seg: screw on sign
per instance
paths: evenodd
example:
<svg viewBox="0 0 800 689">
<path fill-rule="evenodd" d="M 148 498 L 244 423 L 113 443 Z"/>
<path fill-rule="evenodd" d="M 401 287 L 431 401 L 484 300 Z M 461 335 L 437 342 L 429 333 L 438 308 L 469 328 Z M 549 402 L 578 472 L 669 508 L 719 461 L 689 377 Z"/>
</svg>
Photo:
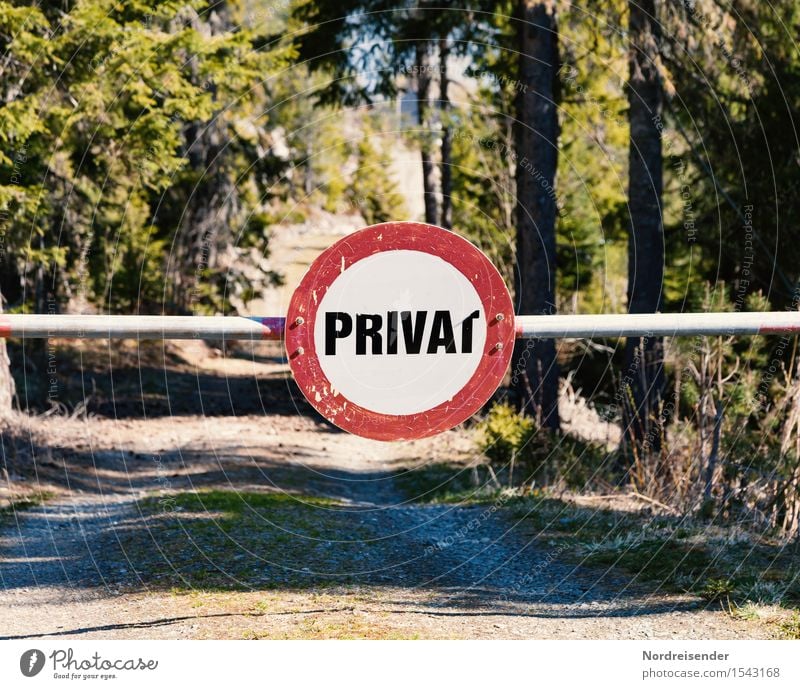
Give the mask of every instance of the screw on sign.
<svg viewBox="0 0 800 689">
<path fill-rule="evenodd" d="M 315 260 L 291 298 L 286 323 L 285 342 L 291 368 L 302 393 L 321 414 L 344 430 L 378 440 L 402 440 L 431 436 L 463 422 L 482 407 L 498 387 L 507 369 L 515 336 L 512 300 L 500 275 L 485 255 L 465 239 L 438 227 L 414 222 L 393 222 L 368 227 L 338 241 Z"/>
</svg>

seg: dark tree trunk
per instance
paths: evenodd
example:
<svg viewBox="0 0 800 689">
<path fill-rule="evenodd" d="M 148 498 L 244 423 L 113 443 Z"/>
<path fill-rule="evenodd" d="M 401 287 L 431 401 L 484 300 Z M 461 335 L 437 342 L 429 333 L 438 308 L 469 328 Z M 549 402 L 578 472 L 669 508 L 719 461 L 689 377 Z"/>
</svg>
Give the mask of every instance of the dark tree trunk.
<svg viewBox="0 0 800 689">
<path fill-rule="evenodd" d="M 555 312 L 556 243 L 555 237 L 557 210 L 554 187 L 558 158 L 557 144 L 559 133 L 557 108 L 559 56 L 555 1 L 537 2 L 521 0 L 518 4 L 519 34 L 519 88 L 516 139 L 517 158 L 516 181 L 517 198 L 516 295 L 518 312 L 526 314 L 551 314 Z M 538 418 L 542 426 L 555 430 L 559 430 L 558 397 L 559 374 L 554 341 L 549 339 L 538 341 L 519 341 L 515 350 L 513 381 L 518 391 L 522 409 Z"/>
<path fill-rule="evenodd" d="M 716 403 L 714 424 L 712 440 L 712 445 L 706 469 L 703 495 L 705 501 L 709 501 L 712 495 L 714 475 L 718 461 L 721 431 L 724 411 L 723 402 L 719 399 Z"/>
<path fill-rule="evenodd" d="M 448 93 L 449 79 L 447 69 L 447 64 L 449 57 L 449 49 L 446 37 L 439 40 L 440 90 L 439 105 L 442 123 L 441 160 L 441 187 L 442 197 L 440 225 L 447 229 L 452 229 L 452 204 L 451 200 L 452 188 L 451 149 L 451 129 L 448 122 L 450 106 Z"/>
<path fill-rule="evenodd" d="M 13 409 L 13 400 L 15 392 L 14 380 L 11 373 L 10 362 L 7 352 L 6 344 L 6 340 L 0 337 L 0 420 L 9 416 Z M 2 321 L 3 305 L 3 297 L 0 293 L 0 326 Z"/>
<path fill-rule="evenodd" d="M 435 178 L 435 168 L 432 155 L 430 129 L 428 118 L 429 102 L 429 95 L 431 80 L 428 43 L 421 41 L 416 45 L 417 97 L 417 104 L 418 122 L 421 132 L 421 154 L 425 216 L 426 223 L 437 224 L 438 218 Z"/>
<path fill-rule="evenodd" d="M 29 383 L 24 386 L 23 394 L 25 409 L 30 410 L 35 408 L 44 409 L 48 408 L 49 394 L 48 355 L 49 347 L 49 338 L 37 338 L 23 341 L 23 355 L 33 370 L 33 374 L 27 377 Z M 47 314 L 51 312 L 49 308 L 51 291 L 48 285 L 48 277 L 51 281 L 53 276 L 48 276 L 47 265 L 40 260 L 34 269 L 32 289 L 34 314 Z M 46 248 L 44 236 L 40 236 L 38 248 L 43 255 Z"/>
<path fill-rule="evenodd" d="M 630 0 L 629 5 L 629 83 L 628 92 L 630 133 L 629 156 L 629 207 L 630 217 L 628 251 L 628 308 L 631 313 L 652 313 L 660 310 L 664 267 L 664 243 L 662 217 L 662 145 L 661 141 L 663 92 L 658 66 L 660 31 L 656 16 L 656 0 Z M 623 437 L 643 449 L 658 449 L 663 431 L 659 428 L 660 404 L 664 382 L 663 365 L 663 340 L 652 337 L 628 338 L 626 345 L 626 372 L 622 383 L 629 386 L 623 422 L 625 426 Z"/>
</svg>

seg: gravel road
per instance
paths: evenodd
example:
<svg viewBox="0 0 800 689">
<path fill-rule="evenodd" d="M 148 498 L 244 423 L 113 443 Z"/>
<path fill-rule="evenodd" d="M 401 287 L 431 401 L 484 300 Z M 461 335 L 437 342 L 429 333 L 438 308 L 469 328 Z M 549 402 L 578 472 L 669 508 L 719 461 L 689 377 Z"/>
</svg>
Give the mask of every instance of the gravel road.
<svg viewBox="0 0 800 689">
<path fill-rule="evenodd" d="M 440 459 L 464 452 L 465 440 L 457 433 L 418 443 L 383 444 L 349 436 L 305 419 L 280 416 L 219 419 L 192 417 L 118 421 L 92 420 L 85 422 L 54 419 L 43 422 L 47 431 L 77 452 L 50 455 L 70 479 L 74 491 L 8 518 L 0 536 L 0 638 L 55 636 L 110 638 L 298 638 L 359 637 L 384 638 L 748 638 L 768 636 L 767 629 L 702 607 L 695 599 L 650 591 L 620 575 L 577 567 L 541 533 L 538 538 L 497 503 L 477 506 L 410 504 L 392 476 L 421 457 Z M 171 492 L 214 488 L 239 491 L 286 490 L 335 499 L 346 512 L 321 561 L 318 549 L 300 561 L 311 582 L 306 586 L 280 586 L 280 581 L 261 578 L 264 554 L 234 551 L 254 575 L 236 590 L 168 590 L 156 576 L 153 561 L 170 562 L 170 552 L 161 553 L 152 514 L 141 514 L 142 498 L 167 488 Z M 132 528 L 151 535 L 147 556 L 127 539 Z M 369 534 L 367 543 L 353 543 L 355 530 Z M 281 552 L 266 554 L 280 564 Z"/>
</svg>

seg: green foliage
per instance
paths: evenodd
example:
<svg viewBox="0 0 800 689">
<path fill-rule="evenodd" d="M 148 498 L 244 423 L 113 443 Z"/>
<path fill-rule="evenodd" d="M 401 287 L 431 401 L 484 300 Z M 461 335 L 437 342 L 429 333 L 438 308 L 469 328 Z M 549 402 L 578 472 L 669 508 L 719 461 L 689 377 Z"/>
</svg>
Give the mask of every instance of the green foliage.
<svg viewBox="0 0 800 689">
<path fill-rule="evenodd" d="M 494 463 L 505 465 L 511 462 L 513 458 L 522 457 L 523 452 L 530 444 L 536 432 L 536 426 L 533 418 L 521 414 L 507 403 L 499 403 L 492 406 L 486 417 L 478 426 L 478 447 L 481 452 Z"/>
<path fill-rule="evenodd" d="M 763 291 L 778 309 L 790 303 L 799 277 L 795 219 L 798 211 L 799 196 L 791 191 L 797 186 L 800 174 L 794 155 L 781 155 L 779 151 L 797 150 L 796 115 L 800 106 L 800 58 L 794 41 L 800 26 L 800 5 L 790 0 L 767 4 L 740 0 L 724 5 L 707 0 L 692 3 L 666 3 L 665 19 L 673 31 L 672 40 L 664 44 L 664 68 L 670 97 L 667 108 L 668 122 L 675 127 L 665 135 L 667 179 L 665 198 L 672 201 L 667 216 L 667 248 L 674 278 L 686 288 L 699 274 L 710 280 L 723 280 L 734 290 Z"/>
<path fill-rule="evenodd" d="M 627 124 L 624 111 L 626 104 L 621 82 L 615 75 L 625 72 L 624 48 L 614 33 L 576 5 L 564 10 L 559 25 L 563 55 L 560 73 L 560 114 L 559 167 L 554 191 L 558 208 L 557 235 L 557 293 L 560 310 L 573 310 L 576 306 L 591 311 L 620 311 L 624 305 L 624 286 L 609 278 L 608 252 L 624 241 L 626 224 Z M 486 49 L 472 55 L 467 72 L 478 79 L 479 87 L 469 106 L 454 108 L 449 118 L 453 134 L 453 226 L 467 235 L 487 253 L 512 285 L 516 226 L 516 175 L 529 174 L 515 152 L 514 123 L 515 102 L 522 88 L 516 78 L 516 25 L 511 20 L 512 6 L 491 16 L 492 29 L 485 38 Z M 593 45 L 592 51 L 577 50 L 588 43 Z"/>
<path fill-rule="evenodd" d="M 620 311 L 624 303 L 624 289 L 612 280 L 616 268 L 608 253 L 625 247 L 627 236 L 627 182 L 628 128 L 623 76 L 628 68 L 625 46 L 612 26 L 600 20 L 593 8 L 584 9 L 576 2 L 562 13 L 558 27 L 563 37 L 560 73 L 561 127 L 557 189 L 559 216 L 557 229 L 558 249 L 558 286 L 562 309 L 595 312 Z M 611 16 L 620 10 L 620 2 L 608 3 L 606 10 Z M 582 47 L 592 45 L 589 51 Z"/>
<path fill-rule="evenodd" d="M 779 628 L 781 632 L 782 638 L 789 640 L 800 640 L 800 612 L 795 611 L 786 619 L 779 623 Z"/>
<path fill-rule="evenodd" d="M 502 497 L 501 492 L 493 482 L 486 467 L 480 466 L 469 468 L 457 464 L 439 463 L 430 464 L 405 470 L 393 476 L 392 480 L 408 501 L 427 503 L 452 503 L 476 505 L 495 501 Z"/>
<path fill-rule="evenodd" d="M 0 525 L 4 526 L 14 518 L 17 512 L 31 509 L 53 498 L 53 494 L 46 491 L 40 491 L 35 493 L 27 494 L 24 498 L 3 500 L 0 504 Z M 11 438 L 2 437 L 4 442 L 14 442 Z"/>
<path fill-rule="evenodd" d="M 123 535 L 122 545 L 127 553 L 134 553 L 149 577 L 149 584 L 161 588 L 223 590 L 320 587 L 331 583 L 331 576 L 318 574 L 310 566 L 329 557 L 332 542 L 343 549 L 342 558 L 355 558 L 371 542 L 379 541 L 378 534 L 354 512 L 342 509 L 336 501 L 321 497 L 298 494 L 216 490 L 189 493 L 163 494 L 146 498 L 139 502 L 139 509 L 147 521 L 147 528 L 130 530 Z M 212 553 L 214 562 L 226 563 L 224 567 L 198 564 L 198 547 L 200 543 L 205 553 Z M 276 564 L 262 554 L 281 552 L 280 564 Z M 154 537 L 160 545 L 159 549 L 151 548 Z"/>
<path fill-rule="evenodd" d="M 406 214 L 403 196 L 397 191 L 397 185 L 391 175 L 391 154 L 376 130 L 367 125 L 356 149 L 356 167 L 351 184 L 348 190 L 348 197 L 353 206 L 359 209 L 368 225 L 405 218 Z"/>
<path fill-rule="evenodd" d="M 509 285 L 513 284 L 513 252 L 515 232 L 514 223 L 515 196 L 513 139 L 509 123 L 504 123 L 491 108 L 454 108 L 449 117 L 452 131 L 452 194 L 453 226 L 485 252 L 499 269 Z M 503 93 L 484 87 L 478 96 L 481 101 L 492 103 L 507 96 Z"/>
<path fill-rule="evenodd" d="M 123 313 L 151 313 L 162 302 L 164 289 L 163 276 L 163 259 L 167 246 L 165 240 L 152 239 L 156 228 L 135 226 L 120 234 L 120 241 L 108 263 L 113 280 L 108 283 L 108 304 L 111 311 Z"/>
<path fill-rule="evenodd" d="M 196 225 L 211 214 L 198 184 L 227 190 L 228 206 L 213 219 L 218 244 L 234 244 L 238 226 L 261 196 L 254 185 L 265 164 L 260 164 L 264 127 L 253 122 L 266 75 L 282 66 L 292 52 L 278 46 L 272 51 L 254 50 L 255 34 L 246 28 L 234 29 L 237 2 L 215 6 L 219 20 L 213 29 L 208 25 L 208 4 L 197 0 L 179 4 L 137 0 L 77 0 L 63 13 L 47 6 L 0 4 L 0 44 L 7 58 L 6 89 L 0 102 L 0 174 L 0 204 L 9 218 L 4 259 L 6 275 L 21 275 L 29 293 L 35 293 L 31 264 L 45 264 L 52 296 L 63 304 L 75 296 L 117 310 L 162 301 L 166 284 L 182 284 L 197 271 L 198 253 L 185 248 L 186 218 Z M 255 135 L 250 139 L 239 135 L 246 121 Z M 172 246 L 178 258 L 170 265 L 164 248 Z M 256 162 L 249 177 L 240 174 Z M 42 307 L 18 302 L 18 307 Z"/>
<path fill-rule="evenodd" d="M 702 598 L 709 602 L 728 602 L 736 587 L 733 581 L 723 578 L 711 578 L 700 588 L 699 593 Z"/>
<path fill-rule="evenodd" d="M 663 582 L 673 581 L 679 577 L 688 577 L 695 581 L 710 570 L 712 561 L 705 549 L 694 545 L 688 545 L 657 539 L 643 541 L 626 547 L 601 549 L 595 549 L 586 556 L 586 563 L 590 565 L 619 567 L 635 574 L 643 580 Z"/>
<path fill-rule="evenodd" d="M 506 403 L 497 403 L 491 407 L 486 417 L 478 424 L 476 438 L 477 449 L 501 470 L 507 474 L 509 483 L 521 484 L 532 480 L 553 484 L 560 482 L 571 488 L 585 489 L 600 480 L 613 481 L 614 455 L 601 446 L 569 435 L 557 435 L 538 428 L 533 418 L 522 414 Z"/>
</svg>

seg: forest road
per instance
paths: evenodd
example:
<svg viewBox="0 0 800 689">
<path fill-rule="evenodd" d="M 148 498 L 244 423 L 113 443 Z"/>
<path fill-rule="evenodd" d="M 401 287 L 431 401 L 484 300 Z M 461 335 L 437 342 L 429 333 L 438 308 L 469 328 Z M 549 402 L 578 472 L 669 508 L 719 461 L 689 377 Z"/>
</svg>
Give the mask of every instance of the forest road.
<svg viewBox="0 0 800 689">
<path fill-rule="evenodd" d="M 223 418 L 195 417 L 118 420 L 43 419 L 45 433 L 73 452 L 50 454 L 70 478 L 72 488 L 55 499 L 5 517 L 0 538 L 0 638 L 37 638 L 618 638 L 631 639 L 768 637 L 766 628 L 704 607 L 697 599 L 647 590 L 621 575 L 577 566 L 568 552 L 503 508 L 502 500 L 478 506 L 412 502 L 399 474 L 422 461 L 442 461 L 466 447 L 462 431 L 411 443 L 381 443 L 354 437 L 302 417 L 276 416 Z M 242 496 L 291 494 L 291 501 L 265 504 L 241 534 L 220 515 L 200 531 L 192 529 L 212 511 L 180 508 L 168 516 L 154 507 L 163 496 L 193 494 Z M 181 526 L 186 552 L 175 548 L 175 523 Z M 212 570 L 214 579 L 198 578 Z"/>
</svg>

